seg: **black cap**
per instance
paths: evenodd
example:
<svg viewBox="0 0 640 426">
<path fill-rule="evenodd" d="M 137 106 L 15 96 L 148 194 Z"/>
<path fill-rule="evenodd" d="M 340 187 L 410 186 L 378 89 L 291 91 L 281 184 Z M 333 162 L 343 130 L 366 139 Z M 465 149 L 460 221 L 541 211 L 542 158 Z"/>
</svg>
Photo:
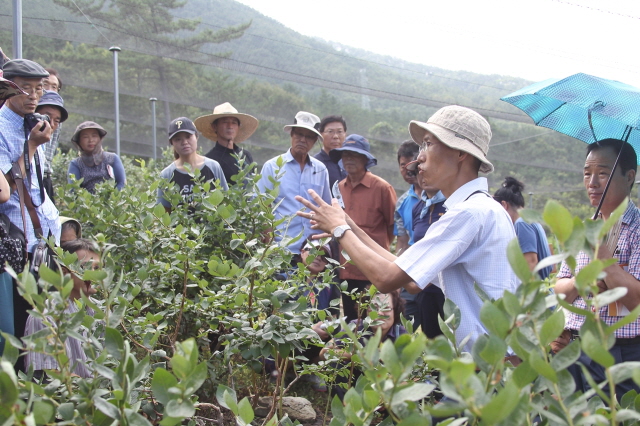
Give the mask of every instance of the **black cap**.
<svg viewBox="0 0 640 426">
<path fill-rule="evenodd" d="M 14 59 L 5 63 L 3 67 L 4 78 L 11 79 L 16 77 L 31 78 L 47 78 L 50 74 L 42 66 L 35 62 L 25 59 Z"/>
<path fill-rule="evenodd" d="M 196 134 L 197 130 L 193 122 L 189 118 L 183 117 L 179 117 L 173 120 L 172 120 L 169 126 L 168 130 L 169 140 L 174 137 L 177 133 L 182 132 L 186 132 L 192 134 Z"/>
<path fill-rule="evenodd" d="M 64 106 L 64 102 L 61 96 L 57 92 L 53 91 L 45 91 L 38 104 L 36 111 L 39 107 L 43 106 L 48 105 L 54 106 L 59 108 L 61 112 L 61 122 L 66 121 L 68 117 L 68 113 Z"/>
</svg>

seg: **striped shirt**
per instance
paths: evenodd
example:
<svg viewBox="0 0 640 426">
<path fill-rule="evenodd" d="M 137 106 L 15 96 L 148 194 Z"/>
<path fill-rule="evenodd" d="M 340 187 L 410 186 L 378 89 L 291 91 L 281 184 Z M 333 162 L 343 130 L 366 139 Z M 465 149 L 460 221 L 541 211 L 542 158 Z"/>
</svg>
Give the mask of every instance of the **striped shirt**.
<svg viewBox="0 0 640 426">
<path fill-rule="evenodd" d="M 614 256 L 625 270 L 640 281 L 640 210 L 630 200 L 628 206 L 623 216 L 620 234 Z M 631 323 L 616 330 L 615 338 L 632 338 L 640 335 L 640 317 Z M 564 311 L 567 315 L 566 329 L 579 330 L 584 323 L 585 317 L 577 314 Z M 623 319 L 625 316 L 609 316 L 609 305 L 599 308 L 599 316 L 607 325 L 611 325 Z M 576 274 L 590 262 L 589 256 L 581 251 L 576 258 Z M 574 276 L 567 264 L 563 262 L 557 278 L 570 278 Z M 586 303 L 582 297 L 578 296 L 571 304 L 582 309 L 586 309 Z"/>
<path fill-rule="evenodd" d="M 59 142 L 60 132 L 61 134 L 62 123 L 60 123 L 57 129 L 53 133 L 50 141 L 43 145 L 44 155 L 44 166 L 43 173 L 53 173 L 52 165 L 53 157 L 55 156 Z"/>
<path fill-rule="evenodd" d="M 424 288 L 430 283 L 440 286 L 446 298 L 451 299 L 459 308 L 463 317 L 455 338 L 459 343 L 468 336 L 472 336 L 464 348 L 470 351 L 477 338 L 488 332 L 480 320 L 480 312 L 483 302 L 473 289 L 475 283 L 493 299 L 501 298 L 505 290 L 514 293 L 518 287 L 519 282 L 508 261 L 506 253 L 508 243 L 516 237 L 512 221 L 504 208 L 491 197 L 477 191 L 488 191 L 487 179 L 483 177 L 472 180 L 456 190 L 444 203 L 447 211 L 439 220 L 430 226 L 423 239 L 417 242 L 394 262 L 413 279 L 420 288 Z"/>
<path fill-rule="evenodd" d="M 0 108 L 0 171 L 6 175 L 11 169 L 13 163 L 17 161 L 23 153 L 25 140 L 24 127 L 24 118 L 14 112 L 6 104 Z M 44 200 L 41 200 L 40 188 L 36 172 L 35 155 L 31 164 L 31 184 L 29 191 L 41 224 L 44 237 L 48 237 L 49 233 L 53 234 L 58 244 L 61 230 L 58 211 L 44 190 Z M 33 227 L 30 216 L 25 209 L 25 217 L 26 223 L 23 227 L 18 191 L 13 191 L 9 200 L 5 203 L 0 204 L 0 213 L 6 214 L 11 222 L 24 231 L 26 227 L 27 251 L 31 253 L 37 244 L 38 240 Z M 41 167 L 44 171 L 44 153 L 40 145 L 38 150 Z M 24 179 L 25 184 L 29 187 L 29 179 Z"/>
<path fill-rule="evenodd" d="M 87 367 L 88 359 L 82 346 L 82 342 L 72 337 L 67 337 L 65 341 L 65 349 L 74 373 L 81 377 L 86 378 L 92 377 L 91 370 Z M 26 367 L 33 366 L 33 370 L 59 370 L 59 366 L 55 359 L 51 356 L 36 352 L 28 351 L 26 355 Z M 29 315 L 26 323 L 25 332 L 25 336 L 28 336 L 46 328 L 42 319 Z M 69 305 L 65 310 L 64 313 L 70 316 L 80 311 L 73 300 Z M 93 315 L 93 310 L 87 308 L 87 314 Z M 81 333 L 84 338 L 88 337 L 84 329 Z M 48 317 L 47 320 L 53 323 L 52 318 Z"/>
</svg>

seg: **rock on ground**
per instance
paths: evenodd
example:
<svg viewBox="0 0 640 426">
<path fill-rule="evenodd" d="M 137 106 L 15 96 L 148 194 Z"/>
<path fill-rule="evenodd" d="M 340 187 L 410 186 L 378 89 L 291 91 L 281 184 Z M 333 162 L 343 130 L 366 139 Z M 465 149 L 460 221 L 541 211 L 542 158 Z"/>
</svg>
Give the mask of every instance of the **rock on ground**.
<svg viewBox="0 0 640 426">
<path fill-rule="evenodd" d="M 312 405 L 307 399 L 300 397 L 283 397 L 282 402 L 283 412 L 287 414 L 292 420 L 297 420 L 301 422 L 315 421 L 316 417 L 316 413 Z M 258 406 L 253 408 L 255 415 L 262 417 L 266 417 L 271 409 L 272 397 L 260 397 L 258 401 Z"/>
</svg>

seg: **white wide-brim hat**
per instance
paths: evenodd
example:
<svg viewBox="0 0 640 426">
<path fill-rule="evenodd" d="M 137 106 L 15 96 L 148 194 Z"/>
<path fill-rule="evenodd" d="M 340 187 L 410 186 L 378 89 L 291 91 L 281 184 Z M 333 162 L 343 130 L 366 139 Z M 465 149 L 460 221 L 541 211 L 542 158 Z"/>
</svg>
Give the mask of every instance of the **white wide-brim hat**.
<svg viewBox="0 0 640 426">
<path fill-rule="evenodd" d="M 238 119 L 240 123 L 237 136 L 232 142 L 239 143 L 249 138 L 256 130 L 259 124 L 257 118 L 247 114 L 239 113 L 228 101 L 215 107 L 212 114 L 202 116 L 197 118 L 194 123 L 198 131 L 205 137 L 215 142 L 218 138 L 217 133 L 210 125 L 216 120 L 223 117 L 233 117 Z"/>
</svg>

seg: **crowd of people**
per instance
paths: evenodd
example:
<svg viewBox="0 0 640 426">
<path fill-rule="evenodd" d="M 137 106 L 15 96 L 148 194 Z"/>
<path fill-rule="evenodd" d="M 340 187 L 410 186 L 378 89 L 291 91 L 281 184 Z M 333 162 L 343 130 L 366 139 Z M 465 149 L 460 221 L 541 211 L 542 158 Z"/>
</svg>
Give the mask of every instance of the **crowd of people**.
<svg viewBox="0 0 640 426">
<path fill-rule="evenodd" d="M 263 163 L 257 187 L 260 192 L 278 191 L 274 202 L 276 219 L 285 219 L 274 229 L 275 241 L 293 254 L 292 268 L 301 263 L 311 272 L 304 294 L 319 302 L 314 308 L 329 309 L 332 299 L 342 298 L 334 315 L 362 327 L 364 293 L 373 285 L 381 293 L 370 302 L 384 320 L 376 325 L 387 339 L 405 332 L 399 325 L 401 313 L 432 339 L 442 333 L 439 324 L 445 299 L 453 300 L 463 316 L 455 338 L 468 351 L 487 330 L 479 317 L 483 302 L 473 289 L 476 285 L 491 298 L 499 299 L 505 291 L 515 292 L 520 283 L 506 259 L 507 245 L 516 237 L 532 271 L 552 253 L 542 225 L 527 223 L 518 216 L 524 206 L 523 183 L 509 176 L 495 193 L 490 195 L 487 179 L 480 175 L 495 171 L 487 156 L 492 132 L 489 124 L 479 113 L 456 104 L 439 109 L 426 122 L 414 120 L 409 123 L 410 140 L 400 143 L 397 154 L 399 171 L 409 187 L 399 198 L 391 185 L 372 171 L 378 162 L 367 139 L 359 134 L 347 134 L 347 121 L 340 115 L 319 116 L 300 110 L 283 130 L 290 140 L 289 150 Z M 7 227 L 0 227 L 1 237 L 9 237 L 9 223 L 23 231 L 26 256 L 31 261 L 40 239 L 53 236 L 58 244 L 65 232 L 63 248 L 77 252 L 82 262 L 98 262 L 99 253 L 90 241 L 81 238 L 81 225 L 71 220 L 60 221 L 51 181 L 51 160 L 59 144 L 60 129 L 69 116 L 60 93 L 63 82 L 57 73 L 30 60 L 18 59 L 4 63 L 1 95 L 7 98 L 0 109 L 0 212 L 8 218 Z M 175 158 L 159 175 L 177 188 L 182 202 L 189 203 L 198 182 L 212 182 L 211 188 L 228 189 L 230 185 L 245 185 L 238 177 L 241 170 L 254 167 L 251 153 L 240 146 L 257 130 L 259 123 L 254 116 L 238 112 L 229 102 L 216 106 L 211 114 L 194 119 L 179 117 L 172 120 L 166 133 Z M 628 292 L 616 305 L 601 307 L 601 317 L 609 324 L 619 320 L 640 303 L 640 211 L 630 200 L 615 237 L 597 253 L 599 258 L 615 257 L 619 264 L 607 267 L 607 277 L 598 283 L 602 291 L 623 286 Z M 606 140 L 589 146 L 583 180 L 592 204 L 598 205 L 607 178 L 612 175 L 611 188 L 601 210 L 605 219 L 627 198 L 636 179 L 636 152 L 622 141 Z M 100 124 L 88 120 L 78 126 L 70 139 L 79 152 L 68 168 L 69 180 L 82 180 L 81 187 L 92 193 L 99 182 L 110 181 L 120 190 L 126 185 L 125 170 L 118 156 L 101 148 L 106 132 Z M 18 337 L 38 329 L 10 277 L 5 272 L 0 279 L 0 302 L 4 308 L 0 314 L 0 329 Z M 616 330 L 616 343 L 611 351 L 617 361 L 640 361 L 640 320 Z M 591 260 L 582 252 L 575 272 L 564 262 L 559 269 L 556 289 L 578 308 L 586 305 L 576 291 L 574 275 Z M 342 266 L 334 272 L 334 284 L 346 281 L 346 290 L 340 294 L 335 285 L 318 292 L 314 280 L 329 265 L 332 258 Z M 309 357 L 323 358 L 329 350 L 349 356 L 319 322 L 312 327 L 327 346 Z M 570 313 L 566 326 L 565 341 L 578 338 L 584 318 Z M 91 285 L 74 276 L 74 298 L 91 293 Z M 204 155 L 199 154 L 198 141 L 200 134 L 216 144 Z M 584 365 L 596 377 L 603 380 L 602 367 L 585 358 Z M 173 204 L 163 188 L 158 190 L 157 199 L 169 212 Z M 26 358 L 40 369 L 52 368 L 50 359 Z M 580 368 L 571 369 L 582 390 L 589 388 Z M 551 276 L 552 266 L 536 269 L 541 282 Z M 611 173 L 618 150 L 625 149 L 621 167 Z M 309 248 L 320 250 L 322 255 L 309 261 Z M 619 389 L 640 389 L 628 380 Z M 80 363 L 80 349 L 68 348 Z M 331 237 L 331 242 L 313 243 L 319 237 Z M 562 350 L 562 341 L 558 341 L 552 350 Z M 319 144 L 319 154 L 310 155 Z"/>
</svg>

